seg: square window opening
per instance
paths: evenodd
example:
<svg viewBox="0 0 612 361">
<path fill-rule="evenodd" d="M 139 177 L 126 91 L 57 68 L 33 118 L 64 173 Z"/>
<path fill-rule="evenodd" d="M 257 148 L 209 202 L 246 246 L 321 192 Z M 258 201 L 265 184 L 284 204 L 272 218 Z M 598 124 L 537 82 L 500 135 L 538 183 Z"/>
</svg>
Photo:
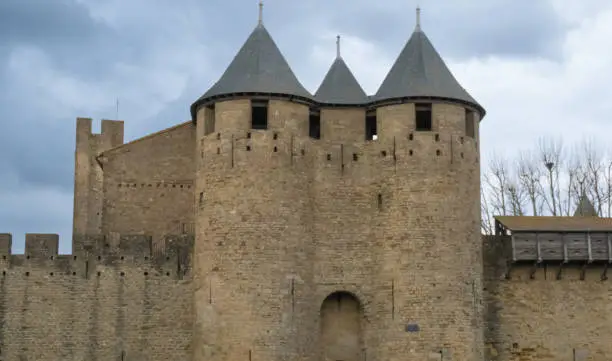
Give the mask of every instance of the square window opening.
<svg viewBox="0 0 612 361">
<path fill-rule="evenodd" d="M 253 101 L 251 105 L 252 116 L 251 121 L 251 129 L 266 130 L 268 127 L 268 101 Z"/>
<path fill-rule="evenodd" d="M 416 131 L 432 131 L 432 105 L 428 103 L 429 104 L 416 104 L 415 107 Z"/>
</svg>

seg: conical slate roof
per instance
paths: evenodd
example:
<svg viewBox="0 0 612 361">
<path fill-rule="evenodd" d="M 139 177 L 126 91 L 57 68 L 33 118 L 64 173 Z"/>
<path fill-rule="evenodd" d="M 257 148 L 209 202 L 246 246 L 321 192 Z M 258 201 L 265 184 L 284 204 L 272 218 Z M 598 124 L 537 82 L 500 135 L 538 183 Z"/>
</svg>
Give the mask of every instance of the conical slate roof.
<svg viewBox="0 0 612 361">
<path fill-rule="evenodd" d="M 575 217 L 582 216 L 589 216 L 598 217 L 597 211 L 595 209 L 592 203 L 587 196 L 583 193 L 580 198 L 576 209 L 574 215 Z"/>
<path fill-rule="evenodd" d="M 315 100 L 320 103 L 334 104 L 339 105 L 354 105 L 363 104 L 368 102 L 368 97 L 341 56 L 337 56 L 319 88 L 315 94 Z"/>
<path fill-rule="evenodd" d="M 250 35 L 231 63 L 218 81 L 201 97 L 192 105 L 192 114 L 197 105 L 219 96 L 240 93 L 267 93 L 288 95 L 311 99 L 312 95 L 306 90 L 298 80 L 267 30 L 264 25 L 260 22 Z"/>
<path fill-rule="evenodd" d="M 485 110 L 476 101 L 458 82 L 448 68 L 443 60 L 418 24 L 415 30 L 381 85 L 373 100 L 379 101 L 397 98 L 412 97 L 432 97 L 456 100 L 468 103 L 476 107 L 484 116 Z"/>
</svg>

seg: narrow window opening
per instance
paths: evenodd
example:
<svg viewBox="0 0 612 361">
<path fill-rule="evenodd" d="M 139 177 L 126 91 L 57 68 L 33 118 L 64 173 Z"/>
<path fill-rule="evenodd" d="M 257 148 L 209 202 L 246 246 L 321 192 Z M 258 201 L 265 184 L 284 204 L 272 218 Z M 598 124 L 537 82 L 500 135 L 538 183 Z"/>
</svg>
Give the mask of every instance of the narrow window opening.
<svg viewBox="0 0 612 361">
<path fill-rule="evenodd" d="M 251 106 L 251 128 L 254 129 L 264 130 L 268 128 L 268 101 L 252 101 Z"/>
<path fill-rule="evenodd" d="M 314 139 L 320 139 L 321 134 L 320 133 L 320 115 L 318 114 L 310 114 L 309 119 L 309 136 Z"/>
<path fill-rule="evenodd" d="M 427 103 L 428 104 L 416 104 L 415 107 L 416 131 L 432 131 L 432 108 L 431 104 Z"/>
<path fill-rule="evenodd" d="M 440 150 L 436 150 L 436 155 L 439 156 L 441 155 L 441 151 Z"/>
<path fill-rule="evenodd" d="M 305 150 L 303 149 L 301 149 L 301 154 L 302 156 L 305 155 Z"/>
<path fill-rule="evenodd" d="M 204 135 L 212 134 L 215 130 L 215 110 L 214 105 L 209 107 L 208 106 L 205 110 L 204 117 Z M 219 135 L 217 135 L 217 136 L 219 140 Z"/>
<path fill-rule="evenodd" d="M 327 160 L 330 161 L 331 161 L 331 154 L 327 154 Z"/>
<path fill-rule="evenodd" d="M 365 135 L 366 133 L 366 140 L 375 140 L 378 138 L 377 131 L 377 118 L 375 114 L 370 114 L 372 115 L 367 115 L 366 118 L 365 124 L 366 130 Z"/>
<path fill-rule="evenodd" d="M 273 149 L 274 152 L 277 152 L 278 150 L 279 149 L 275 146 Z"/>
<path fill-rule="evenodd" d="M 220 148 L 217 148 L 217 154 L 220 154 Z"/>
<path fill-rule="evenodd" d="M 413 154 L 413 150 L 409 150 L 409 155 L 412 156 Z"/>
<path fill-rule="evenodd" d="M 382 152 L 381 150 L 381 155 L 382 157 L 386 157 L 387 153 L 387 152 L 383 150 Z"/>
<path fill-rule="evenodd" d="M 199 206 L 202 206 L 204 201 L 204 193 L 202 192 L 200 192 L 199 197 Z"/>
<path fill-rule="evenodd" d="M 377 196 L 377 205 L 380 210 L 382 207 L 382 195 L 380 192 Z"/>
<path fill-rule="evenodd" d="M 353 161 L 358 161 L 358 154 L 354 153 L 353 154 Z"/>
<path fill-rule="evenodd" d="M 276 133 L 273 134 L 273 139 L 276 140 L 278 139 L 278 134 Z"/>
<path fill-rule="evenodd" d="M 438 142 L 439 142 L 440 138 L 439 134 L 435 134 L 435 141 Z"/>
<path fill-rule="evenodd" d="M 473 138 L 475 137 L 475 116 L 474 112 L 469 109 L 465 109 L 465 130 L 466 136 Z"/>
<path fill-rule="evenodd" d="M 219 133 L 217 133 L 217 140 L 220 140 L 221 138 L 221 134 Z"/>
<path fill-rule="evenodd" d="M 411 141 L 415 138 L 414 137 L 413 133 L 410 133 L 408 139 L 409 137 L 410 142 Z"/>
<path fill-rule="evenodd" d="M 251 132 L 247 132 L 247 139 L 251 139 Z"/>
<path fill-rule="evenodd" d="M 250 151 L 251 150 L 251 146 L 247 145 L 246 147 L 246 151 Z"/>
</svg>

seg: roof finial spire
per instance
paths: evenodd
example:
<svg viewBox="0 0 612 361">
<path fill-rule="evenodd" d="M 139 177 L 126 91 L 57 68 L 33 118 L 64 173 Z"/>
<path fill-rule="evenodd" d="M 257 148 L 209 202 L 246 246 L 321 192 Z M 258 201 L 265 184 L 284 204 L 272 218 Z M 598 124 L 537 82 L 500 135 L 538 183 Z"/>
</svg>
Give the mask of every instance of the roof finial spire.
<svg viewBox="0 0 612 361">
<path fill-rule="evenodd" d="M 421 9 L 419 5 L 417 5 L 416 12 L 416 30 L 420 30 L 421 28 Z"/>
<path fill-rule="evenodd" d="M 258 23 L 259 25 L 263 25 L 263 0 L 259 0 L 259 14 Z"/>
<path fill-rule="evenodd" d="M 341 57 L 340 46 L 340 35 L 337 35 L 336 48 L 337 46 L 337 58 L 340 58 Z"/>
</svg>

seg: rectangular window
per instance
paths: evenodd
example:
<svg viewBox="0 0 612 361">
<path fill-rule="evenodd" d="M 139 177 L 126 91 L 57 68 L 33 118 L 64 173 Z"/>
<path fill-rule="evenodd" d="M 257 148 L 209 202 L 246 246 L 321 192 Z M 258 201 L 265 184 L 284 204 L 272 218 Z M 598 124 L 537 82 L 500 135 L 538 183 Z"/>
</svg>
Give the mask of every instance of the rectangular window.
<svg viewBox="0 0 612 361">
<path fill-rule="evenodd" d="M 251 122 L 251 128 L 254 129 L 264 130 L 268 128 L 268 101 L 252 101 L 251 104 L 252 115 Z"/>
<path fill-rule="evenodd" d="M 415 108 L 416 130 L 419 131 L 432 131 L 432 105 L 429 103 L 420 104 L 415 104 Z"/>
<path fill-rule="evenodd" d="M 320 116 L 319 114 L 311 113 L 309 119 L 309 136 L 312 138 L 316 139 L 320 139 L 321 134 L 320 131 Z"/>
<path fill-rule="evenodd" d="M 475 136 L 475 114 L 472 110 L 468 109 L 465 109 L 465 130 L 466 136 L 474 138 Z"/>
<path fill-rule="evenodd" d="M 366 115 L 365 128 L 366 140 L 376 140 L 377 138 L 377 118 L 375 112 L 374 114 Z"/>
<path fill-rule="evenodd" d="M 213 133 L 215 129 L 215 110 L 214 105 L 209 107 L 206 107 L 205 111 L 204 128 L 204 135 L 207 135 Z"/>
</svg>

